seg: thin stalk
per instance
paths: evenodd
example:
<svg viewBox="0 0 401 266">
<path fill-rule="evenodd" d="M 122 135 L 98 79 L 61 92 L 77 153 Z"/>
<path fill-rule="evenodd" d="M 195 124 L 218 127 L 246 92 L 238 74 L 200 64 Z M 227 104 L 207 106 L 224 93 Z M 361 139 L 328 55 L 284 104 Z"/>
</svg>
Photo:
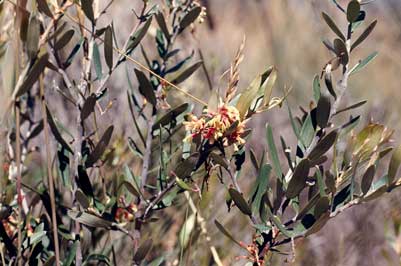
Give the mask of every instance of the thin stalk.
<svg viewBox="0 0 401 266">
<path fill-rule="evenodd" d="M 44 126 L 43 130 L 44 132 L 46 152 L 46 158 L 48 181 L 50 198 L 51 210 L 51 214 L 53 237 L 55 250 L 56 264 L 58 266 L 60 265 L 60 257 L 58 235 L 58 230 L 56 214 L 56 205 L 54 183 L 54 179 L 52 174 L 51 165 L 50 145 L 48 128 L 48 124 L 46 108 L 44 89 L 43 74 L 39 78 L 40 96 L 42 108 L 42 114 Z"/>
<path fill-rule="evenodd" d="M 21 173 L 21 142 L 20 115 L 20 111 L 19 102 L 15 103 L 16 125 L 16 147 L 17 181 L 17 192 L 18 214 L 18 226 L 17 224 L 18 231 L 17 242 L 18 250 L 17 254 L 18 266 L 22 266 L 22 233 L 21 229 L 22 221 L 22 197 L 21 178 L 22 180 Z"/>
</svg>

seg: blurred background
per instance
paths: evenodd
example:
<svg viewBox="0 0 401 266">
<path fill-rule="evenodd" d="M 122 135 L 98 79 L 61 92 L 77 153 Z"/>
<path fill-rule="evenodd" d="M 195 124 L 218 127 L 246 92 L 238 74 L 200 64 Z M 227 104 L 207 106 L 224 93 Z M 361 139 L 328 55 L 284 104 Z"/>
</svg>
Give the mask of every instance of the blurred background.
<svg viewBox="0 0 401 266">
<path fill-rule="evenodd" d="M 288 101 L 293 107 L 308 106 L 312 95 L 312 81 L 314 76 L 320 72 L 331 56 L 322 43 L 323 38 L 333 39 L 334 35 L 320 17 L 322 10 L 329 14 L 344 28 L 346 22 L 330 0 L 202 0 L 203 4 L 207 6 L 208 18 L 203 24 L 197 26 L 193 34 L 187 33 L 177 44 L 190 53 L 194 48 L 197 59 L 202 52 L 213 88 L 225 88 L 226 81 L 220 77 L 230 66 L 244 35 L 246 39 L 243 62 L 240 67 L 240 88 L 244 88 L 257 75 L 271 65 L 275 65 L 279 73 L 279 81 L 274 92 L 275 96 L 281 96 L 285 87 L 294 87 Z M 289 265 L 400 265 L 401 241 L 398 234 L 401 217 L 401 191 L 395 191 L 378 200 L 345 211 L 332 220 L 317 234 L 307 239 L 295 243 L 297 252 L 293 255 L 289 246 L 281 251 L 290 254 L 284 258 Z M 367 100 L 367 104 L 357 111 L 365 115 L 361 126 L 371 121 L 388 125 L 395 130 L 395 142 L 401 143 L 401 125 L 399 121 L 401 110 L 401 88 L 400 84 L 401 66 L 401 0 L 378 0 L 364 7 L 369 22 L 378 19 L 378 25 L 367 41 L 357 49 L 350 61 L 356 63 L 375 50 L 380 54 L 368 67 L 351 78 L 344 104 Z M 248 242 L 252 239 L 251 228 L 247 220 L 234 209 L 228 213 L 226 208 L 215 208 L 224 201 L 225 191 L 218 184 L 210 186 L 209 196 L 203 215 L 206 220 L 212 243 L 217 247 L 225 265 L 244 265 L 246 261 L 234 259 L 244 253 L 220 233 L 212 222 L 217 219 L 235 234 L 236 238 Z M 110 93 L 109 98 L 114 101 L 113 111 L 102 118 L 105 124 L 113 122 L 122 139 L 135 133 L 128 113 L 126 94 L 126 73 L 124 69 L 114 74 L 109 83 Z M 265 146 L 265 123 L 272 124 L 277 142 L 281 135 L 294 140 L 286 110 L 275 109 L 252 120 L 248 125 L 255 130 L 248 145 L 260 156 Z M 162 238 L 162 250 L 153 250 L 155 257 L 163 250 L 168 252 L 174 249 L 182 222 L 182 215 L 177 215 L 177 211 L 185 213 L 184 206 L 182 210 L 167 209 L 163 218 L 168 222 L 153 225 L 152 232 Z M 126 39 L 132 26 L 136 21 L 132 19 L 132 9 L 136 9 L 139 4 L 129 0 L 116 0 L 103 22 L 106 26 L 112 18 L 119 34 L 118 39 L 122 42 Z M 203 71 L 199 70 L 196 75 L 181 86 L 207 101 L 211 92 Z M 59 119 L 66 125 L 71 117 L 67 105 L 55 101 L 50 103 L 50 108 L 56 112 Z M 256 179 L 252 169 L 246 169 L 239 181 L 245 192 Z M 201 241 L 193 247 L 194 256 L 200 258 L 198 262 L 189 265 L 201 265 L 207 247 L 205 241 Z M 4 113 L 4 107 L 7 100 L 7 91 L 0 99 L 0 111 Z M 170 101 L 184 101 L 184 96 L 171 93 Z M 56 93 L 50 91 L 48 97 L 57 98 Z M 348 0 L 339 0 L 340 5 L 346 6 Z M 4 71 L 8 68 L 3 64 L 0 71 Z M 149 44 L 153 43 L 152 37 L 148 36 Z M 133 65 L 127 67 L 132 74 Z M 119 119 L 115 119 L 115 113 L 120 114 Z M 299 109 L 294 108 L 294 112 L 300 114 Z M 279 265 L 285 261 L 274 261 Z M 142 59 L 139 52 L 135 57 Z"/>
</svg>

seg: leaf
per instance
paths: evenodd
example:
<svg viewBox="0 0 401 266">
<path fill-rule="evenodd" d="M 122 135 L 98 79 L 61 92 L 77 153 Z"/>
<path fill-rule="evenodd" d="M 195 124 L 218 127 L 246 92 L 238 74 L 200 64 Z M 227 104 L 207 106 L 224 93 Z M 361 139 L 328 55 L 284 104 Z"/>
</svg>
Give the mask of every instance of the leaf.
<svg viewBox="0 0 401 266">
<path fill-rule="evenodd" d="M 185 104 L 182 104 L 169 111 L 158 120 L 155 123 L 152 128 L 152 130 L 156 130 L 173 122 L 179 115 L 183 113 L 188 109 L 189 105 L 188 103 L 183 103 Z"/>
<path fill-rule="evenodd" d="M 213 159 L 214 163 L 219 165 L 226 169 L 230 168 L 229 167 L 229 166 L 224 157 L 214 152 L 211 152 L 209 156 Z"/>
<path fill-rule="evenodd" d="M 313 161 L 319 158 L 327 152 L 334 144 L 337 138 L 338 134 L 339 133 L 335 130 L 334 130 L 320 140 L 312 150 L 308 156 L 311 161 Z"/>
<path fill-rule="evenodd" d="M 236 190 L 232 188 L 231 188 L 228 190 L 231 198 L 234 202 L 236 206 L 240 209 L 240 211 L 246 215 L 251 216 L 252 216 L 252 211 L 250 207 L 241 194 L 241 193 Z"/>
<path fill-rule="evenodd" d="M 330 192 L 334 194 L 336 191 L 336 183 L 334 175 L 329 171 L 326 171 L 325 174 L 326 178 L 325 183 Z"/>
<path fill-rule="evenodd" d="M 376 171 L 376 168 L 374 164 L 373 164 L 369 166 L 363 176 L 361 182 L 361 189 L 363 194 L 365 195 L 369 191 Z"/>
<path fill-rule="evenodd" d="M 35 57 L 38 52 L 39 45 L 40 31 L 40 23 L 38 19 L 34 16 L 32 16 L 29 21 L 28 29 L 27 34 L 27 40 L 26 44 L 27 48 L 27 52 L 30 59 L 35 58 Z"/>
<path fill-rule="evenodd" d="M 361 101 L 357 103 L 342 109 L 338 110 L 334 115 L 336 115 L 343 112 L 357 108 L 365 104 L 366 103 L 368 102 L 365 100 L 363 101 Z"/>
<path fill-rule="evenodd" d="M 48 5 L 47 4 L 46 0 L 36 0 L 38 9 L 40 12 L 46 15 L 51 18 L 53 18 L 53 15 L 50 10 Z"/>
<path fill-rule="evenodd" d="M 163 33 L 165 37 L 169 42 L 170 38 L 170 34 L 168 28 L 166 24 L 166 21 L 164 16 L 162 12 L 158 11 L 160 12 L 157 12 L 155 16 L 156 16 L 156 20 L 160 28 L 160 29 Z"/>
<path fill-rule="evenodd" d="M 85 266 L 90 265 L 94 265 L 89 262 L 94 261 L 98 261 L 98 264 L 96 265 L 102 265 L 102 261 L 105 265 L 110 266 L 110 262 L 109 258 L 105 255 L 101 254 L 90 254 L 89 257 L 88 255 L 82 265 Z"/>
<path fill-rule="evenodd" d="M 277 150 L 273 137 L 272 127 L 268 124 L 267 125 L 267 141 L 269 150 L 268 151 L 269 156 L 274 170 L 277 177 L 281 180 L 283 175 Z"/>
<path fill-rule="evenodd" d="M 310 169 L 310 161 L 307 159 L 302 159 L 298 164 L 295 169 L 293 174 L 288 184 L 287 190 L 286 193 L 286 197 L 290 199 L 295 197 L 298 196 L 303 189 L 306 185 L 306 180 L 307 180 Z"/>
<path fill-rule="evenodd" d="M 81 121 L 84 121 L 94 110 L 96 104 L 97 98 L 95 94 L 93 92 L 85 101 L 83 107 L 82 105 L 81 113 L 80 117 Z"/>
<path fill-rule="evenodd" d="M 355 22 L 359 16 L 360 10 L 360 3 L 356 0 L 351 0 L 353 1 L 349 2 L 347 9 L 347 20 L 351 23 Z"/>
<path fill-rule="evenodd" d="M 146 34 L 150 26 L 152 21 L 152 17 L 150 17 L 143 26 L 143 27 L 137 30 L 133 35 L 129 37 L 129 41 L 127 46 L 126 53 L 128 55 L 130 55 L 132 52 L 139 44 Z M 126 60 L 124 56 L 123 60 L 119 60 L 122 61 Z"/>
<path fill-rule="evenodd" d="M 179 242 L 181 247 L 185 249 L 188 245 L 189 242 L 191 238 L 190 237 L 192 232 L 195 227 L 196 217 L 195 213 L 194 213 L 192 214 L 191 214 L 182 226 L 179 235 Z"/>
<path fill-rule="evenodd" d="M 294 237 L 294 236 L 293 232 L 290 231 L 285 228 L 285 227 L 277 217 L 271 212 L 270 208 L 266 208 L 266 211 L 267 215 L 269 218 L 273 223 L 280 231 L 281 232 L 286 236 L 290 238 Z"/>
<path fill-rule="evenodd" d="M 62 265 L 65 266 L 71 266 L 74 260 L 75 260 L 76 252 L 79 242 L 79 240 L 76 241 L 75 240 L 71 246 L 68 251 L 68 255 L 66 255 L 65 259 Z"/>
<path fill-rule="evenodd" d="M 93 5 L 93 0 L 81 0 L 81 7 L 83 11 L 86 16 L 92 23 L 93 25 L 95 22 L 94 13 L 92 3 Z"/>
<path fill-rule="evenodd" d="M 40 75 L 44 70 L 46 66 L 48 59 L 48 54 L 46 53 L 39 58 L 30 69 L 26 77 L 16 91 L 14 99 L 18 98 L 19 97 L 30 90 L 31 88 L 39 78 Z"/>
<path fill-rule="evenodd" d="M 98 80 L 101 80 L 102 78 L 102 65 L 100 57 L 99 47 L 98 46 L 95 42 L 93 45 L 93 61 L 95 68 L 96 75 Z"/>
<path fill-rule="evenodd" d="M 47 118 L 49 125 L 53 135 L 59 144 L 67 150 L 72 154 L 74 154 L 72 150 L 65 140 L 63 138 L 60 133 L 50 112 L 47 106 L 46 105 Z"/>
<path fill-rule="evenodd" d="M 78 168 L 78 177 L 76 181 L 78 186 L 85 194 L 85 195 L 89 196 L 93 198 L 94 196 L 93 188 L 90 180 L 85 168 L 81 165 L 79 165 Z"/>
<path fill-rule="evenodd" d="M 251 83 L 246 90 L 241 93 L 240 97 L 237 102 L 236 107 L 238 109 L 241 118 L 244 118 L 248 111 L 248 110 L 258 94 L 260 88 L 262 83 L 262 77 L 263 73 L 261 75 L 257 76 Z"/>
<path fill-rule="evenodd" d="M 90 167 L 102 156 L 108 145 L 112 135 L 114 127 L 112 125 L 108 127 L 93 151 L 88 157 L 85 163 L 86 168 Z"/>
<path fill-rule="evenodd" d="M 214 220 L 214 222 L 216 226 L 219 230 L 221 232 L 227 237 L 239 246 L 242 247 L 242 244 L 241 246 L 240 242 L 233 238 L 233 236 L 225 229 L 223 225 L 222 225 L 216 220 Z"/>
<path fill-rule="evenodd" d="M 377 20 L 376 20 L 372 22 L 364 31 L 356 40 L 352 45 L 351 47 L 351 51 L 352 51 L 359 45 L 368 37 L 375 27 L 377 23 Z"/>
<path fill-rule="evenodd" d="M 109 72 L 110 74 L 113 68 L 113 34 L 111 26 L 110 25 L 106 28 L 105 32 L 104 43 L 104 53 L 106 64 L 107 64 L 109 68 Z"/>
<path fill-rule="evenodd" d="M 311 115 L 309 114 L 303 123 L 302 127 L 300 131 L 300 139 L 302 144 L 305 145 L 305 148 L 308 148 L 310 145 L 315 135 L 315 130 L 313 126 Z"/>
<path fill-rule="evenodd" d="M 271 95 L 272 93 L 273 87 L 277 79 L 277 70 L 275 67 L 271 67 L 265 72 L 265 76 L 266 76 L 265 80 L 263 83 L 262 88 L 264 87 L 263 105 L 266 106 L 268 106 L 270 102 Z"/>
<path fill-rule="evenodd" d="M 90 202 L 83 192 L 79 189 L 77 189 L 75 193 L 75 198 L 80 204 L 84 209 L 86 209 L 90 206 Z"/>
<path fill-rule="evenodd" d="M 322 95 L 319 99 L 317 106 L 316 113 L 316 120 L 319 127 L 323 129 L 326 128 L 330 117 L 331 105 L 330 99 L 326 96 Z"/>
<path fill-rule="evenodd" d="M 315 75 L 313 82 L 313 95 L 315 102 L 318 102 L 321 95 L 321 90 L 320 90 L 321 88 L 319 79 L 319 75 Z"/>
<path fill-rule="evenodd" d="M 64 64 L 63 63 L 64 68 L 68 68 L 71 64 L 76 55 L 79 51 L 81 48 L 83 44 L 85 39 L 82 37 L 80 40 L 74 47 L 67 58 L 67 59 Z"/>
<path fill-rule="evenodd" d="M 140 194 L 137 189 L 131 182 L 127 181 L 123 181 L 122 185 L 124 185 L 129 192 L 133 195 L 139 198 L 140 196 Z"/>
<path fill-rule="evenodd" d="M 194 171 L 195 167 L 197 164 L 199 155 L 198 153 L 194 153 L 186 159 L 177 165 L 174 172 L 176 176 L 182 179 L 184 179 L 190 176 L 190 174 Z"/>
<path fill-rule="evenodd" d="M 401 145 L 394 150 L 394 151 L 391 158 L 388 170 L 388 185 L 391 186 L 394 182 L 397 173 L 401 163 Z"/>
<path fill-rule="evenodd" d="M 358 62 L 358 64 L 353 67 L 350 72 L 350 75 L 357 73 L 361 70 L 371 61 L 379 54 L 377 53 L 379 52 L 375 51 L 364 59 Z"/>
<path fill-rule="evenodd" d="M 176 182 L 179 187 L 184 190 L 190 191 L 192 190 L 190 186 L 181 179 L 177 177 L 176 178 Z"/>
<path fill-rule="evenodd" d="M 346 40 L 346 39 L 340 30 L 335 23 L 327 13 L 322 12 L 322 16 L 325 21 L 332 31 L 339 37 L 344 41 Z"/>
<path fill-rule="evenodd" d="M 332 78 L 330 73 L 325 73 L 324 77 L 325 83 L 326 86 L 329 92 L 334 98 L 335 99 L 337 99 L 337 96 L 335 91 L 334 88 L 332 81 Z"/>
<path fill-rule="evenodd" d="M 196 20 L 201 13 L 203 7 L 197 6 L 191 10 L 181 19 L 180 24 L 180 31 L 182 31 L 188 26 Z"/>
<path fill-rule="evenodd" d="M 74 30 L 73 29 L 66 31 L 56 42 L 53 49 L 59 50 L 66 46 L 70 40 L 71 40 L 74 35 Z"/>
<path fill-rule="evenodd" d="M 348 63 L 349 59 L 347 48 L 345 43 L 343 40 L 336 38 L 333 43 L 336 54 L 341 60 L 341 62 L 344 66 L 345 65 Z M 333 63 L 333 69 L 334 71 L 337 67 L 337 64 Z"/>
<path fill-rule="evenodd" d="M 144 96 L 146 100 L 154 106 L 156 106 L 157 102 L 157 100 L 152 85 L 146 76 L 143 72 L 137 69 L 134 70 L 138 80 L 139 84 L 139 89 L 140 93 Z"/>
<path fill-rule="evenodd" d="M 314 217 L 317 219 L 323 214 L 327 212 L 330 208 L 330 201 L 328 197 L 326 196 L 320 198 L 319 199 L 316 204 L 314 210 Z"/>
<path fill-rule="evenodd" d="M 72 219 L 79 222 L 80 223 L 91 227 L 100 228 L 109 228 L 112 226 L 112 222 L 99 217 L 89 213 L 85 212 L 72 210 L 67 210 L 67 215 Z"/>
<path fill-rule="evenodd" d="M 170 82 L 174 84 L 177 85 L 182 82 L 188 78 L 202 65 L 202 61 L 200 61 L 195 63 L 182 72 L 175 78 Z"/>
<path fill-rule="evenodd" d="M 140 245 L 133 258 L 134 262 L 141 262 L 146 256 L 149 252 L 153 245 L 153 243 L 152 239 L 147 239 Z"/>
<path fill-rule="evenodd" d="M 262 201 L 262 197 L 263 195 L 266 191 L 268 187 L 268 183 L 270 174 L 272 167 L 268 164 L 264 164 L 260 169 L 255 186 L 256 187 L 256 191 L 253 196 L 252 208 L 252 212 L 255 213 L 259 210 Z"/>
</svg>

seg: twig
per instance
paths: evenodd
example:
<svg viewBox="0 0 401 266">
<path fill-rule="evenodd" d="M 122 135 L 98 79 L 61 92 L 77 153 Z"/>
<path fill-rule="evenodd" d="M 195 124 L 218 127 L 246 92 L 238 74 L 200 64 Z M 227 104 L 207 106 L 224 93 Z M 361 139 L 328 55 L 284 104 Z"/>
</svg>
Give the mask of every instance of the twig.
<svg viewBox="0 0 401 266">
<path fill-rule="evenodd" d="M 211 238 L 208 233 L 205 219 L 202 217 L 199 211 L 195 205 L 188 191 L 185 191 L 184 194 L 188 201 L 190 207 L 193 213 L 195 213 L 197 218 L 197 222 L 199 223 L 201 228 L 201 232 L 205 237 L 207 243 L 212 254 L 213 258 L 215 262 L 218 266 L 223 266 L 223 264 L 216 249 L 214 245 L 211 244 Z"/>
<path fill-rule="evenodd" d="M 17 192 L 18 214 L 18 226 L 17 224 L 18 232 L 18 236 L 17 240 L 18 246 L 18 253 L 17 257 L 18 263 L 19 266 L 22 266 L 22 234 L 21 230 L 22 220 L 22 197 L 21 178 L 22 180 L 21 173 L 21 141 L 20 118 L 20 109 L 19 102 L 15 103 L 16 125 L 16 147 L 17 181 Z"/>
<path fill-rule="evenodd" d="M 56 265 L 59 266 L 60 264 L 59 242 L 58 239 L 58 230 L 56 212 L 55 193 L 54 184 L 54 180 L 52 175 L 50 155 L 50 145 L 48 129 L 48 124 L 46 107 L 44 90 L 43 73 L 39 78 L 40 97 L 41 101 L 42 109 L 42 114 L 44 126 L 43 130 L 44 132 L 46 151 L 46 156 L 47 170 L 49 190 L 50 197 L 51 211 L 51 215 L 53 234 L 54 245 L 55 249 Z"/>
<path fill-rule="evenodd" d="M 169 183 L 164 190 L 159 192 L 155 199 L 151 202 L 145 210 L 143 215 L 142 216 L 142 220 L 144 220 L 149 217 L 150 212 L 160 201 L 175 185 L 176 183 L 175 177 L 174 180 Z"/>
<path fill-rule="evenodd" d="M 145 150 L 143 158 L 142 170 L 141 175 L 141 189 L 144 193 L 144 189 L 147 181 L 148 171 L 149 166 L 151 157 L 152 139 L 153 137 L 152 130 L 156 117 L 155 115 L 152 115 L 148 122 L 148 126 L 147 133 Z"/>
</svg>

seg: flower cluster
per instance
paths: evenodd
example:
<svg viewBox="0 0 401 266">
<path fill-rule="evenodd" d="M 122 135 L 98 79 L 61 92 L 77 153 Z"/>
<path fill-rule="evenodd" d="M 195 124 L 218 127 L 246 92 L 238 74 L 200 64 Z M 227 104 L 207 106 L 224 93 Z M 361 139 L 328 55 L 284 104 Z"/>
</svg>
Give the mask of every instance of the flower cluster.
<svg viewBox="0 0 401 266">
<path fill-rule="evenodd" d="M 200 117 L 193 115 L 189 115 L 186 122 L 184 122 L 186 130 L 190 132 L 190 135 L 185 138 L 185 141 L 191 141 L 195 138 L 200 137 L 204 140 L 208 140 L 209 144 L 212 144 L 217 141 L 221 141 L 225 147 L 233 145 L 236 150 L 237 146 L 245 143 L 245 141 L 242 137 L 245 131 L 245 122 L 241 120 L 239 111 L 234 106 L 221 105 L 216 112 L 205 109 Z"/>
</svg>

